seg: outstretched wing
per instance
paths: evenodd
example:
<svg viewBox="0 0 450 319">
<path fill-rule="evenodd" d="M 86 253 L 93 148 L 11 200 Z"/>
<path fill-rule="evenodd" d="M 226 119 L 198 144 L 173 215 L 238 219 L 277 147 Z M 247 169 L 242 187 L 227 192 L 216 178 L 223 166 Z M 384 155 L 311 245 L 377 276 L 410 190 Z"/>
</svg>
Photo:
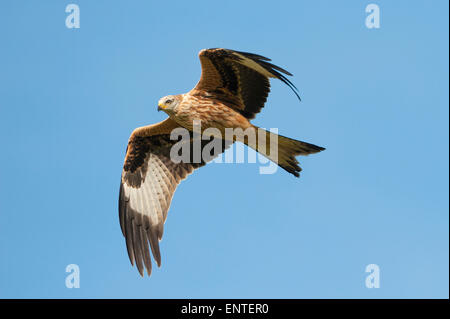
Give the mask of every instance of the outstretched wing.
<svg viewBox="0 0 450 319">
<path fill-rule="evenodd" d="M 296 87 L 284 75 L 293 75 L 285 70 L 268 62 L 270 59 L 259 55 L 226 49 L 206 49 L 200 51 L 199 56 L 202 68 L 202 72 L 200 80 L 190 94 L 203 96 L 218 99 L 239 112 L 248 119 L 252 119 L 263 107 L 270 91 L 270 85 L 269 78 L 276 78 L 282 81 L 290 87 L 300 100 Z"/>
<path fill-rule="evenodd" d="M 193 140 L 192 133 L 189 133 L 189 140 L 182 143 L 189 143 L 190 153 L 189 161 L 174 163 L 170 156 L 171 149 L 174 144 L 182 141 L 169 139 L 171 130 L 179 126 L 170 118 L 157 124 L 135 130 L 129 140 L 121 180 L 119 199 L 119 217 L 122 232 L 126 240 L 127 251 L 132 265 L 136 264 L 141 276 L 146 268 L 149 276 L 152 268 L 150 253 L 150 248 L 158 266 L 161 264 L 161 259 L 159 243 L 163 235 L 163 226 L 166 219 L 173 195 L 178 184 L 198 167 L 203 166 L 206 162 L 202 160 L 198 163 L 194 163 L 193 152 Z M 202 148 L 206 145 L 208 141 L 200 141 Z M 221 143 L 225 148 L 225 141 Z"/>
</svg>

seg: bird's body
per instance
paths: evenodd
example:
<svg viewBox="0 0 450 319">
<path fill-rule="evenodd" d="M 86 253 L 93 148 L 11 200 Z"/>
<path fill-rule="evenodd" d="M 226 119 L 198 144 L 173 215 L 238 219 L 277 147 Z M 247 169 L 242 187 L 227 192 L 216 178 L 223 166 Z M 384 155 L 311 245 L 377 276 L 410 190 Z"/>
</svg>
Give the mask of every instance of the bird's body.
<svg viewBox="0 0 450 319">
<path fill-rule="evenodd" d="M 174 192 L 179 182 L 195 169 L 204 165 L 218 153 L 195 160 L 195 146 L 193 134 L 196 130 L 196 123 L 200 124 L 201 133 L 211 128 L 215 133 L 211 135 L 221 144 L 220 153 L 233 142 L 238 141 L 244 143 L 262 154 L 290 173 L 298 177 L 301 170 L 295 156 L 319 152 L 324 148 L 271 133 L 252 125 L 250 121 L 263 107 L 270 90 L 269 78 L 277 78 L 285 83 L 298 95 L 293 84 L 282 74 L 291 75 L 290 73 L 268 62 L 269 59 L 258 55 L 224 49 L 210 49 L 200 51 L 199 55 L 202 66 L 202 76 L 196 87 L 188 93 L 163 97 L 158 104 L 158 110 L 164 110 L 170 117 L 159 123 L 135 129 L 130 137 L 122 175 L 119 199 L 119 214 L 122 232 L 126 239 L 128 253 L 132 264 L 136 264 L 142 276 L 145 268 L 150 276 L 151 269 L 150 247 L 157 264 L 161 263 L 159 245 L 163 232 L 163 228 Z M 171 132 L 181 128 L 188 131 L 187 147 L 191 150 L 188 160 L 178 162 L 173 160 L 171 151 L 178 141 L 171 139 Z M 227 130 L 231 129 L 239 132 L 228 139 Z M 201 141 L 199 152 L 206 148 L 206 142 Z M 275 149 L 268 141 L 277 141 Z M 252 140 L 247 134 L 253 133 L 256 139 Z"/>
<path fill-rule="evenodd" d="M 169 117 L 179 125 L 193 132 L 195 120 L 196 121 L 200 122 L 202 132 L 209 128 L 215 128 L 219 130 L 221 134 L 221 137 L 225 137 L 225 128 L 235 128 L 239 127 L 245 130 L 246 129 L 252 126 L 247 118 L 231 108 L 225 103 L 204 95 L 186 93 L 179 96 L 180 103 L 175 112 L 169 113 Z"/>
</svg>

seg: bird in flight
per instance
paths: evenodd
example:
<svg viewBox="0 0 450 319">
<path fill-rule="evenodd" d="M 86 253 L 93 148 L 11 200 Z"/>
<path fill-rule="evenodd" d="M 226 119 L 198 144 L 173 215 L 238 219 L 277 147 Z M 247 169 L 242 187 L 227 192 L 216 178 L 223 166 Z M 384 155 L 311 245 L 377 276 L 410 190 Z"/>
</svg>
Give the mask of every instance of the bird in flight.
<svg viewBox="0 0 450 319">
<path fill-rule="evenodd" d="M 223 135 L 213 137 L 222 144 L 222 152 L 231 144 L 236 141 L 242 142 L 268 158 L 298 178 L 301 169 L 295 156 L 313 154 L 325 149 L 321 147 L 292 139 L 263 130 L 251 124 L 250 120 L 263 108 L 270 90 L 269 78 L 276 78 L 288 85 L 300 100 L 296 88 L 286 76 L 292 76 L 289 72 L 269 62 L 268 58 L 255 54 L 219 48 L 200 50 L 199 55 L 202 69 L 201 78 L 195 87 L 188 93 L 163 97 L 158 101 L 158 110 L 164 111 L 170 117 L 158 123 L 134 129 L 129 139 L 121 177 L 119 200 L 119 216 L 121 229 L 126 241 L 127 252 L 132 265 L 136 265 L 142 277 L 145 270 L 150 276 L 152 268 L 150 249 L 158 266 L 162 265 L 159 243 L 163 235 L 163 228 L 175 189 L 180 182 L 196 169 L 206 164 L 211 158 L 202 158 L 198 161 L 192 161 L 192 153 L 187 161 L 174 161 L 171 157 L 171 148 L 180 141 L 171 139 L 171 131 L 182 128 L 192 133 L 186 143 L 194 154 L 194 121 L 201 122 L 201 129 L 214 128 Z M 231 140 L 222 137 L 227 128 L 247 130 L 254 130 L 256 135 L 277 141 L 277 152 L 265 142 L 258 143 L 237 133 Z M 200 142 L 201 151 L 206 145 L 205 141 Z"/>
</svg>

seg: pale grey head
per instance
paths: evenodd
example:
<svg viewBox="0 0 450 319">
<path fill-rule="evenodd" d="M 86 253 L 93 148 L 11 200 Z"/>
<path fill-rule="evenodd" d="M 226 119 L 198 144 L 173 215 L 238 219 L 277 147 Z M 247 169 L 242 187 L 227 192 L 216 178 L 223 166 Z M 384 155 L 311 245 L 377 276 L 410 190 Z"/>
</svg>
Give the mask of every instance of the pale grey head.
<svg viewBox="0 0 450 319">
<path fill-rule="evenodd" d="M 158 105 L 158 111 L 162 111 L 161 110 L 169 114 L 170 113 L 174 113 L 177 106 L 179 105 L 180 101 L 179 96 L 169 95 L 164 97 L 163 97 L 159 100 Z"/>
</svg>

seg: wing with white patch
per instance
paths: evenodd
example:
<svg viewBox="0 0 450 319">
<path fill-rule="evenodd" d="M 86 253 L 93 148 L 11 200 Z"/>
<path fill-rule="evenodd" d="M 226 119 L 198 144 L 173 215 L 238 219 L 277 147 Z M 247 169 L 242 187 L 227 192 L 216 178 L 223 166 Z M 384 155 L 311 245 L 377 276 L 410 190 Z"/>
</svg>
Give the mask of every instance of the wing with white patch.
<svg viewBox="0 0 450 319">
<path fill-rule="evenodd" d="M 199 82 L 196 86 L 190 93 L 216 98 L 238 111 L 247 118 L 252 119 L 263 107 L 270 91 L 270 85 L 269 78 L 276 78 L 282 81 L 290 87 L 300 100 L 296 87 L 284 75 L 293 75 L 285 70 L 268 62 L 268 58 L 255 54 L 225 49 L 207 49 L 200 51 L 199 56 L 202 67 L 202 74 Z"/>
<path fill-rule="evenodd" d="M 126 240 L 127 252 L 133 266 L 135 262 L 141 276 L 146 268 L 149 276 L 152 268 L 150 250 L 159 267 L 161 263 L 161 257 L 159 243 L 163 235 L 163 228 L 175 189 L 180 182 L 196 168 L 205 165 L 205 160 L 198 163 L 193 163 L 193 144 L 192 133 L 189 142 L 191 155 L 190 160 L 186 162 L 174 163 L 170 157 L 170 151 L 173 145 L 178 142 L 170 139 L 170 134 L 165 133 L 153 135 L 144 135 L 144 129 L 138 134 L 132 134 L 129 140 L 121 181 L 119 199 L 119 217 L 122 232 Z M 201 151 L 208 141 L 200 141 Z M 147 129 L 146 134 L 152 134 Z M 224 148 L 226 144 L 222 141 Z"/>
</svg>

